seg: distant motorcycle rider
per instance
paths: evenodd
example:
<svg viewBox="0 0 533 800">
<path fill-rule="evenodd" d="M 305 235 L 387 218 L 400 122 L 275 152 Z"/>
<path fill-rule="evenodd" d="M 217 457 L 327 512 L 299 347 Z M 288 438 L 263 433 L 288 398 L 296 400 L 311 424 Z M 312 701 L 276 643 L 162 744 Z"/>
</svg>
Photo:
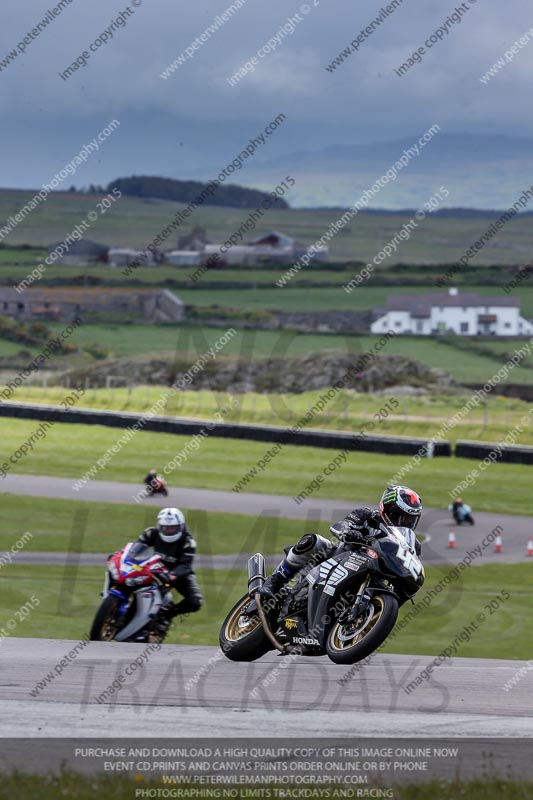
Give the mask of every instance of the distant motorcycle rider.
<svg viewBox="0 0 533 800">
<path fill-rule="evenodd" d="M 144 479 L 143 483 L 147 486 L 153 487 L 154 481 L 156 481 L 158 476 L 157 475 L 157 470 L 155 469 L 151 469 Z"/>
<path fill-rule="evenodd" d="M 159 477 L 156 469 L 151 469 L 144 479 L 144 483 L 146 487 L 145 491 L 149 495 L 156 493 L 161 493 L 167 496 L 168 492 L 166 488 L 165 481 Z"/>
<path fill-rule="evenodd" d="M 463 522 L 467 522 L 472 525 L 474 525 L 474 521 L 472 515 L 470 506 L 463 502 L 461 498 L 456 498 L 453 503 L 448 506 L 448 510 L 451 511 L 454 518 L 455 523 L 460 526 Z"/>
<path fill-rule="evenodd" d="M 145 545 L 153 547 L 168 570 L 163 576 L 173 588 L 184 597 L 180 602 L 171 606 L 168 610 L 170 618 L 175 616 L 200 610 L 203 600 L 193 568 L 193 563 L 196 551 L 196 542 L 188 528 L 183 514 L 179 508 L 170 507 L 161 509 L 157 517 L 157 526 L 146 528 L 139 538 L 139 542 Z"/>
<path fill-rule="evenodd" d="M 305 534 L 294 546 L 285 549 L 286 556 L 263 585 L 259 593 L 263 599 L 270 600 L 276 597 L 282 588 L 311 561 L 316 565 L 330 558 L 333 554 L 347 545 L 358 542 L 366 542 L 370 543 L 381 535 L 379 528 L 382 523 L 392 526 L 409 528 L 414 531 L 418 524 L 422 511 L 422 503 L 418 494 L 406 486 L 392 485 L 385 489 L 381 498 L 379 511 L 374 511 L 367 507 L 357 508 L 341 521 L 331 526 L 330 531 L 341 541 L 338 545 L 317 534 Z M 421 551 L 421 546 L 417 539 L 415 549 L 418 556 Z"/>
</svg>

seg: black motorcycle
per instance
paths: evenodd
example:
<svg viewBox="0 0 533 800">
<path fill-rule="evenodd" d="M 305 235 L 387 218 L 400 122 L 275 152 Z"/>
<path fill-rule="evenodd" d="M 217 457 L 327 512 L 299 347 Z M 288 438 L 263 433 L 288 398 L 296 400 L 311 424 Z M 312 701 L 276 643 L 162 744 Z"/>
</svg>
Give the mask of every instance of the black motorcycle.
<svg viewBox="0 0 533 800">
<path fill-rule="evenodd" d="M 372 543 L 344 543 L 330 558 L 306 569 L 306 574 L 298 579 L 295 585 L 287 585 L 276 599 L 262 602 L 258 591 L 266 580 L 264 557 L 257 552 L 248 562 L 249 592 L 239 600 L 226 617 L 219 635 L 220 646 L 227 657 L 235 661 L 253 661 L 274 648 L 283 653 L 309 656 L 326 655 L 337 664 L 352 664 L 366 658 L 382 644 L 394 627 L 400 606 L 415 595 L 424 583 L 424 570 L 415 548 L 415 533 L 409 529 L 382 525 Z"/>
</svg>

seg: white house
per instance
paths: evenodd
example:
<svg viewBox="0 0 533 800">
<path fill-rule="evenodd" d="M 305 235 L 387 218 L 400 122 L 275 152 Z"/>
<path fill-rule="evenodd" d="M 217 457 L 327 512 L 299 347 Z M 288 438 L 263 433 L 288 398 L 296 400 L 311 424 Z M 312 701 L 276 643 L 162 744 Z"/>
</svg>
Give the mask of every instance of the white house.
<svg viewBox="0 0 533 800">
<path fill-rule="evenodd" d="M 387 308 L 374 310 L 376 317 L 371 326 L 371 332 L 377 334 L 392 330 L 396 333 L 427 335 L 450 332 L 466 336 L 492 335 L 497 336 L 533 336 L 533 325 L 520 315 L 519 302 L 517 298 L 489 296 L 471 292 L 459 293 L 456 288 L 450 288 L 448 293 L 432 293 L 417 295 L 390 295 L 387 299 Z"/>
</svg>

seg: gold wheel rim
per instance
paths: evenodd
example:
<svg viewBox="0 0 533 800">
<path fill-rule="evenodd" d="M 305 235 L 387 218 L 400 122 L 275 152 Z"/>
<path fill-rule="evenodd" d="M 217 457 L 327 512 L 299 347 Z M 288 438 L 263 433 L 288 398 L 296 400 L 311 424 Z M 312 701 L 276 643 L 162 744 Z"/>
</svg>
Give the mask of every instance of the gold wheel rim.
<svg viewBox="0 0 533 800">
<path fill-rule="evenodd" d="M 111 641 L 116 634 L 117 630 L 116 622 L 114 618 L 109 614 L 104 621 L 101 630 L 101 641 Z"/>
<path fill-rule="evenodd" d="M 244 597 L 236 607 L 229 617 L 224 630 L 224 636 L 229 641 L 236 641 L 243 638 L 251 633 L 260 625 L 260 621 L 258 617 L 253 617 L 249 618 L 249 623 L 245 626 L 239 625 L 239 620 L 241 616 L 242 609 L 251 602 L 250 597 Z"/>
<path fill-rule="evenodd" d="M 382 598 L 378 594 L 372 601 L 373 614 L 367 621 L 362 631 L 349 640 L 349 645 L 341 640 L 339 634 L 344 627 L 341 623 L 336 623 L 332 631 L 330 638 L 330 644 L 333 650 L 341 652 L 351 648 L 363 640 L 375 627 L 383 615 L 385 606 Z"/>
</svg>

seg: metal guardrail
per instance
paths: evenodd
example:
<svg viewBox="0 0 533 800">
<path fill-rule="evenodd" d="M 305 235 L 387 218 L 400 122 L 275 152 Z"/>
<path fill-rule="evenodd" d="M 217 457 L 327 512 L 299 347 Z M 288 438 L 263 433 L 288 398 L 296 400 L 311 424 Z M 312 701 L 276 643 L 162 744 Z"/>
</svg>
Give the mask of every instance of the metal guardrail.
<svg viewBox="0 0 533 800">
<path fill-rule="evenodd" d="M 177 417 L 151 416 L 128 412 L 114 412 L 95 409 L 73 408 L 66 409 L 58 406 L 2 401 L 0 405 L 0 417 L 7 417 L 66 423 L 107 426 L 117 428 L 127 428 L 143 418 L 143 431 L 171 433 L 178 435 L 193 435 L 202 431 L 209 423 L 209 436 L 315 447 L 401 455 L 427 455 L 438 457 L 448 457 L 452 455 L 451 443 L 447 441 L 436 442 L 428 451 L 428 440 L 421 438 L 336 432 L 318 429 L 299 430 L 278 426 L 223 422 Z"/>
<path fill-rule="evenodd" d="M 502 445 L 497 443 L 485 442 L 479 442 L 467 440 L 457 440 L 455 448 L 455 456 L 462 458 L 475 459 L 479 461 L 490 458 L 496 462 L 509 463 L 533 464 L 533 447 L 529 446 L 511 445 Z"/>
</svg>

